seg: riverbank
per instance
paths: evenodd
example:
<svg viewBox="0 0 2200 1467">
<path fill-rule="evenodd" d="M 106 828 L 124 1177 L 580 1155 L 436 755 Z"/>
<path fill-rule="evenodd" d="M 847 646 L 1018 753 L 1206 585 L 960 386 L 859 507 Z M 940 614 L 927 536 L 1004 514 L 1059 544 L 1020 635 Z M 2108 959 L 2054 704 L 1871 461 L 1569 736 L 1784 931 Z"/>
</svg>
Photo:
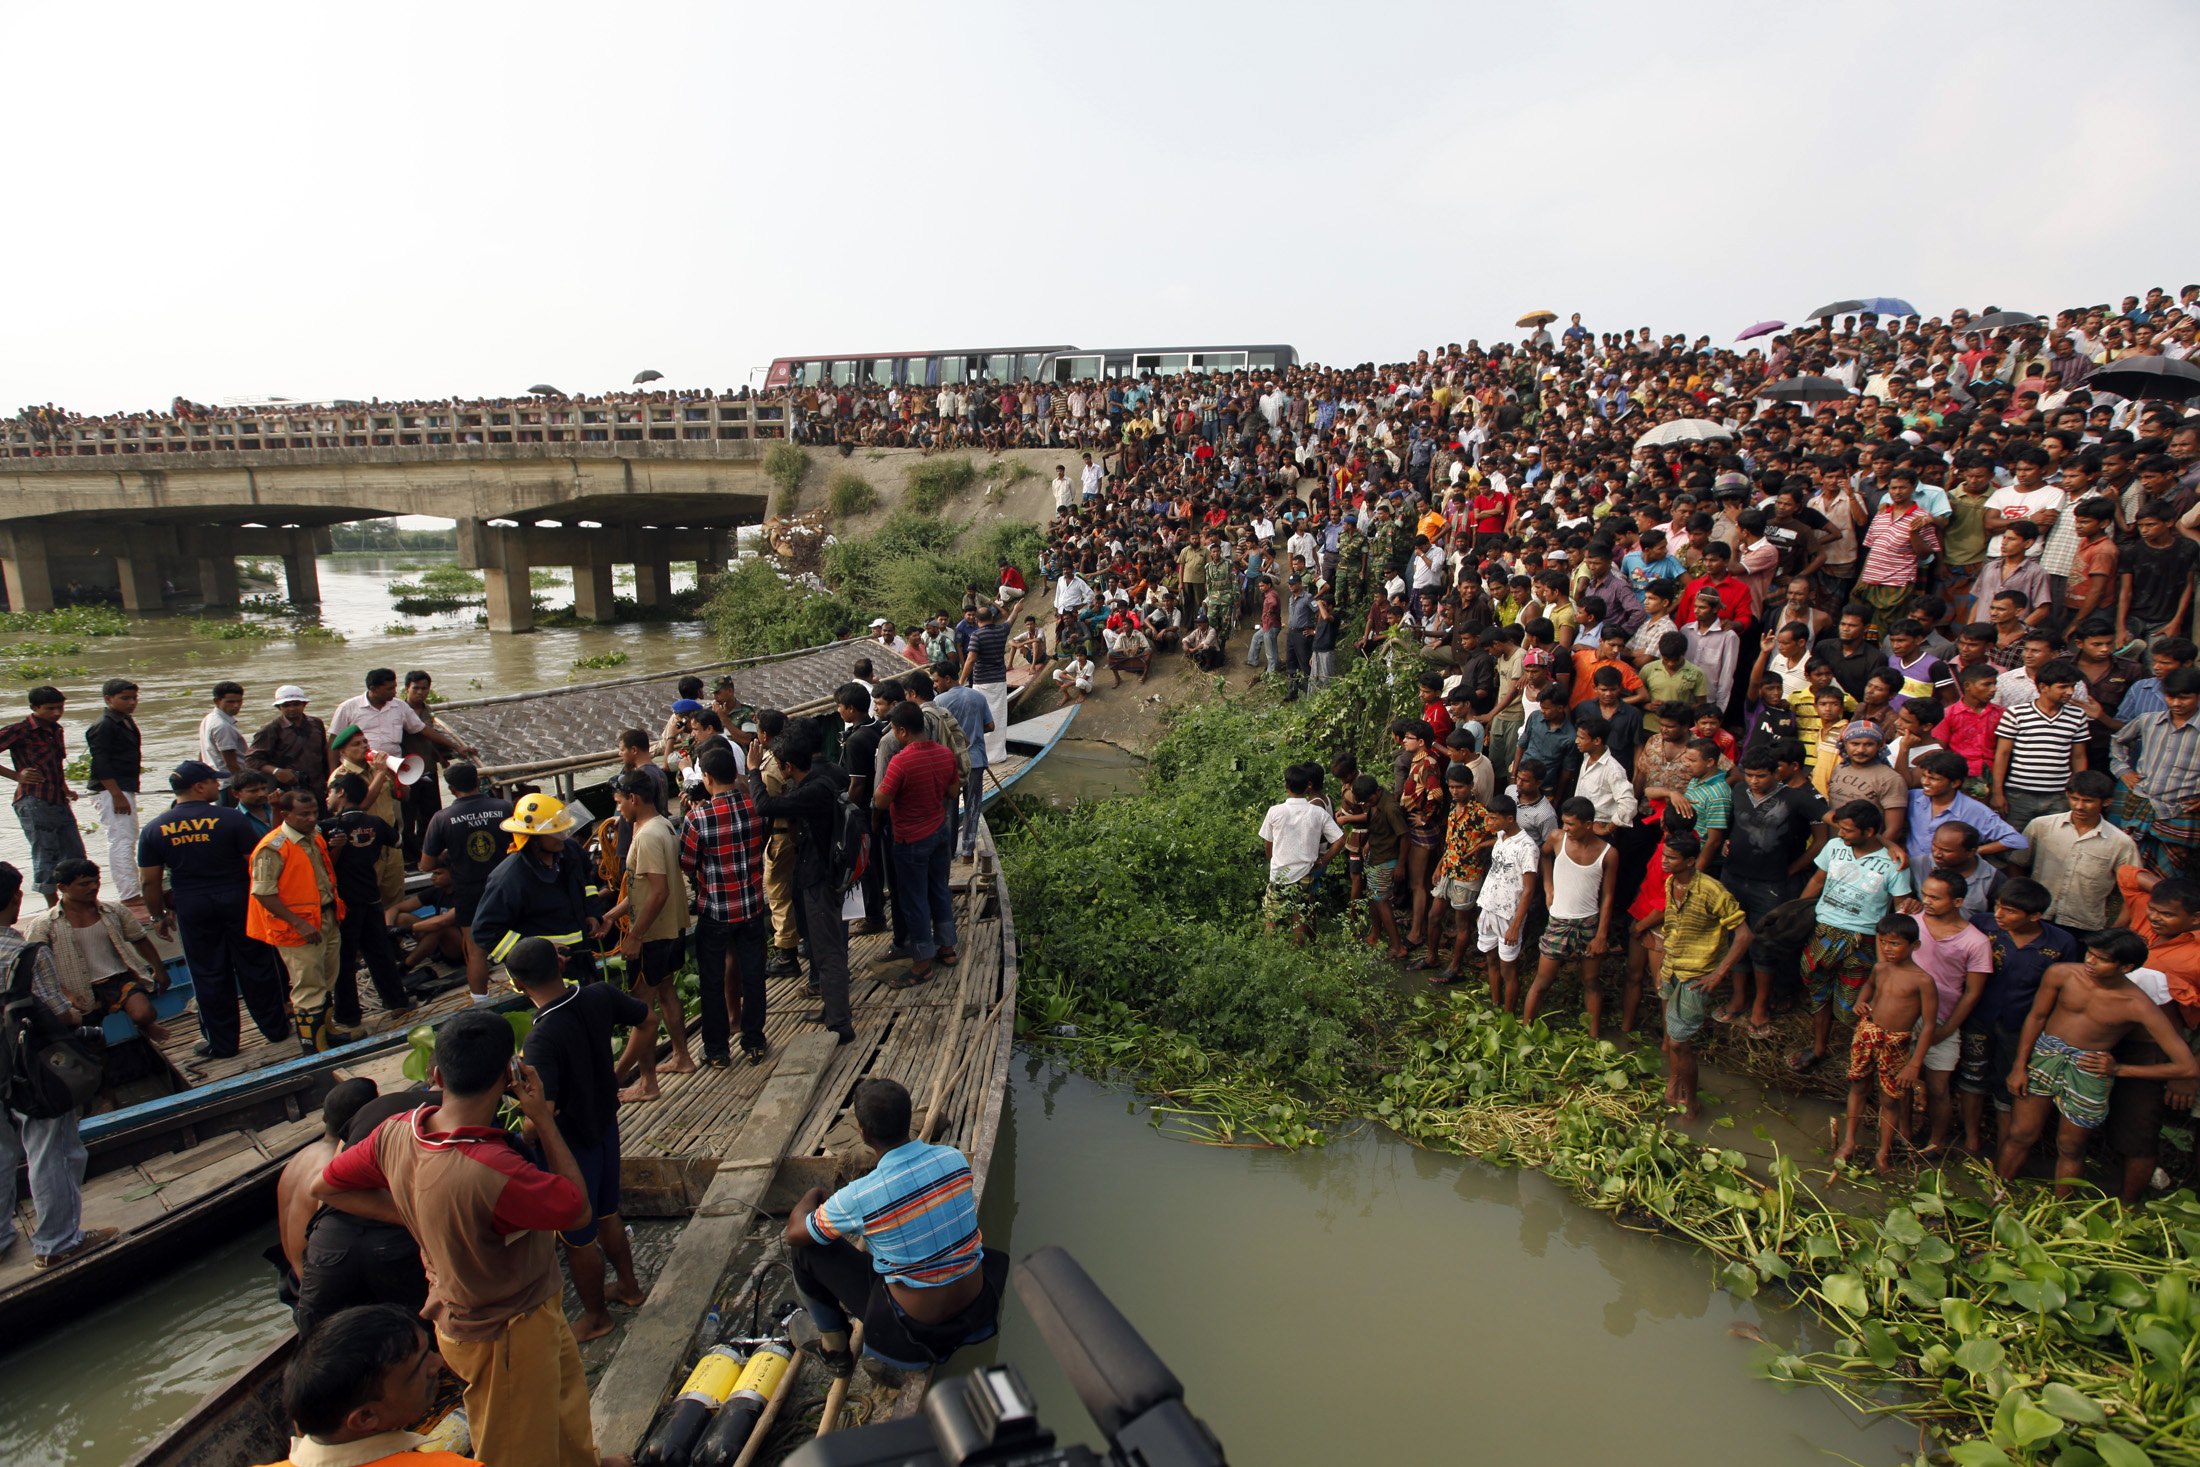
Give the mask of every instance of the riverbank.
<svg viewBox="0 0 2200 1467">
<path fill-rule="evenodd" d="M 2061 1203 L 2027 1184 L 2009 1205 L 1989 1201 L 1986 1180 L 1962 1164 L 1853 1192 L 1824 1187 L 1807 1124 L 1773 1145 L 1774 1127 L 1721 1103 L 1693 1133 L 1667 1123 L 1657 1050 L 1589 1039 L 1564 1009 L 1528 1026 L 1491 1008 L 1484 989 L 1409 996 L 1394 967 L 1335 929 L 1303 947 L 1262 929 L 1257 912 L 1266 873 L 1248 833 L 1281 790 L 1284 764 L 1352 749 L 1368 764 L 1382 754 L 1379 730 L 1406 694 L 1365 663 L 1319 697 L 1286 706 L 1267 693 L 1188 705 L 1159 742 L 1144 793 L 1033 817 L 1008 844 L 1008 870 L 1023 922 L 1028 1023 L 1060 1038 L 1064 1057 L 1095 1073 L 1132 1077 L 1172 1134 L 1235 1146 L 1318 1148 L 1371 1121 L 1423 1146 L 1543 1171 L 1583 1205 L 1691 1240 L 1708 1252 L 1730 1292 L 1794 1300 L 1837 1335 L 1830 1350 L 1765 1350 L 1756 1368 L 1774 1380 L 1815 1382 L 1876 1409 L 1901 1410 L 1964 1448 L 1966 1467 L 2026 1451 L 2034 1460 L 2196 1462 L 2183 1377 L 2200 1319 L 2191 1309 L 2200 1207 L 2186 1192 L 2128 1213 L 2113 1203 Z M 1732 1143 L 1763 1126 L 1762 1147 Z"/>
</svg>

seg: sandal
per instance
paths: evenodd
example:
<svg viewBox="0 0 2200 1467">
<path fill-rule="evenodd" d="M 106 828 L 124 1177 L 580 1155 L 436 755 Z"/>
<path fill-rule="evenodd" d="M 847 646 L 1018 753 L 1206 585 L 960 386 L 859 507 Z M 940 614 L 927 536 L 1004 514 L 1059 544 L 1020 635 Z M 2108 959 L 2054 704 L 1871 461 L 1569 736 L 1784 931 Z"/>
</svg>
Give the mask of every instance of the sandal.
<svg viewBox="0 0 2200 1467">
<path fill-rule="evenodd" d="M 889 990 L 900 991 L 912 988 L 927 982 L 932 975 L 928 967 L 919 972 L 919 966 L 912 966 L 909 970 L 897 977 L 886 981 L 885 985 Z"/>
<path fill-rule="evenodd" d="M 1748 1032 L 1750 1040 L 1759 1041 L 1771 1038 L 1775 1031 L 1774 1026 L 1768 1022 L 1763 1024 L 1751 1023 Z"/>
<path fill-rule="evenodd" d="M 959 965 L 959 954 L 952 948 L 940 948 L 936 954 L 935 961 L 942 966 L 953 967 Z"/>
<path fill-rule="evenodd" d="M 1431 986 L 1440 987 L 1448 987 L 1461 981 L 1463 975 L 1455 970 L 1447 969 L 1439 973 L 1433 974 L 1425 981 Z"/>
<path fill-rule="evenodd" d="M 1787 1055 L 1786 1062 L 1790 1069 L 1796 1074 L 1806 1074 L 1816 1069 L 1826 1059 L 1827 1055 L 1810 1050 L 1797 1050 Z"/>
</svg>

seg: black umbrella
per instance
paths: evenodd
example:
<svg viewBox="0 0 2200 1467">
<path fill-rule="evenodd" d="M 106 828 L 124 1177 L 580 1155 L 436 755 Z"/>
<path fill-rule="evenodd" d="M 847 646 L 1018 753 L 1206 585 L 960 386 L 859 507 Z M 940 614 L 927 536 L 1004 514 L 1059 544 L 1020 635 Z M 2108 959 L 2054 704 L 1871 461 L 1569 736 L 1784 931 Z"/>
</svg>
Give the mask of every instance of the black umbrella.
<svg viewBox="0 0 2200 1467">
<path fill-rule="evenodd" d="M 632 380 L 635 385 L 663 379 L 664 374 L 655 370 L 645 370 L 636 374 Z"/>
<path fill-rule="evenodd" d="M 1849 387 L 1838 380 L 1822 376 L 1801 376 L 1768 382 L 1756 389 L 1754 395 L 1761 398 L 1801 402 L 1819 402 L 1843 399 L 1851 395 Z"/>
<path fill-rule="evenodd" d="M 560 390 L 548 384 L 539 383 L 530 387 L 527 391 L 531 395 L 565 396 Z"/>
<path fill-rule="evenodd" d="M 1966 326 L 1965 330 L 1996 330 L 2040 324 L 2041 318 L 2021 311 L 1998 310 L 1974 319 Z"/>
<path fill-rule="evenodd" d="M 2157 356 L 2140 356 L 2126 358 L 2098 368 L 2079 384 L 2094 391 L 2113 393 L 2119 397 L 2186 402 L 2200 395 L 2200 368 L 2186 361 Z"/>
<path fill-rule="evenodd" d="M 1863 311 L 1866 303 L 1860 299 L 1846 299 L 1822 306 L 1807 314 L 1812 319 L 1825 319 L 1847 313 L 1857 313 Z"/>
</svg>

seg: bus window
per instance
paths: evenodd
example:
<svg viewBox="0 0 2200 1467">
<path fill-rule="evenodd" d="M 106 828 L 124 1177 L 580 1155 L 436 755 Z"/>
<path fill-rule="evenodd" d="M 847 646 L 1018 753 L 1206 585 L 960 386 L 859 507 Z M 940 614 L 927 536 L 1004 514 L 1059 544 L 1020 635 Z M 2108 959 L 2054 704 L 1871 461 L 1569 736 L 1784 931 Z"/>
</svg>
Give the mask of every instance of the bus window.
<svg viewBox="0 0 2200 1467">
<path fill-rule="evenodd" d="M 936 376 L 937 385 L 958 385 L 965 381 L 965 369 L 964 358 L 950 355 L 939 358 Z"/>
<path fill-rule="evenodd" d="M 1006 383 L 1015 380 L 1017 357 L 1012 353 L 991 355 L 985 359 L 985 374 L 989 380 L 999 383 Z"/>
<path fill-rule="evenodd" d="M 1159 354 L 1141 353 L 1133 356 L 1130 363 L 1129 375 L 1142 375 L 1157 370 L 1161 359 Z"/>
<path fill-rule="evenodd" d="M 1165 354 L 1160 356 L 1158 370 L 1161 375 L 1178 375 L 1188 371 L 1190 364 L 1189 354 Z"/>
<path fill-rule="evenodd" d="M 1078 381 L 1097 379 L 1103 375 L 1101 356 L 1057 356 L 1052 359 L 1052 369 L 1049 380 L 1059 384 L 1067 384 Z"/>
<path fill-rule="evenodd" d="M 1272 369 L 1277 366 L 1276 352 L 1253 352 L 1246 355 L 1247 364 L 1254 368 L 1267 369 Z"/>
<path fill-rule="evenodd" d="M 892 357 L 871 360 L 867 365 L 865 380 L 874 385 L 885 386 L 894 382 L 896 362 Z"/>
<path fill-rule="evenodd" d="M 1205 372 L 1229 372 L 1243 369 L 1247 362 L 1247 354 L 1243 352 L 1208 352 L 1195 355 L 1192 360 L 1193 369 Z"/>
<path fill-rule="evenodd" d="M 834 360 L 830 365 L 831 383 L 836 386 L 849 386 L 854 382 L 856 362 L 849 359 Z"/>
<path fill-rule="evenodd" d="M 1040 373 L 1040 365 L 1043 353 L 1027 353 L 1022 355 L 1019 363 L 1018 380 L 1027 382 L 1037 380 Z"/>
<path fill-rule="evenodd" d="M 797 365 L 798 379 L 802 386 L 813 387 L 820 385 L 823 380 L 824 363 L 817 361 L 806 361 Z"/>
</svg>

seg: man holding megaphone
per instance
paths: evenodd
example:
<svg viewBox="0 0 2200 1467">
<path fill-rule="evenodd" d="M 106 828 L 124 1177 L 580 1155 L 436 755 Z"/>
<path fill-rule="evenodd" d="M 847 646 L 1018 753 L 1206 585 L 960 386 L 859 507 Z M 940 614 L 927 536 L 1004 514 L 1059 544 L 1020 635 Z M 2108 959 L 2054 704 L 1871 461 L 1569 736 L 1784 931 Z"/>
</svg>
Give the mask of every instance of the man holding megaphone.
<svg viewBox="0 0 2200 1467">
<path fill-rule="evenodd" d="M 396 671 L 382 666 L 365 674 L 365 692 L 340 703 L 329 723 L 333 731 L 354 727 L 365 736 L 376 764 L 392 756 L 403 760 L 407 735 L 418 736 L 461 757 L 471 758 L 476 751 L 441 728 L 409 701 L 398 698 Z M 402 898 L 405 858 L 396 850 L 388 851 L 380 869 L 383 906 L 393 906 Z M 393 806 L 390 810 L 372 809 L 373 813 L 399 828 L 411 822 Z M 391 765 L 387 783 L 393 789 L 403 782 L 404 797 L 419 787 L 420 779 L 405 784 Z M 413 672 L 407 680 L 426 682 L 425 674 Z M 417 834 L 410 849 L 417 850 Z M 426 815 L 419 822 L 424 830 Z"/>
</svg>

